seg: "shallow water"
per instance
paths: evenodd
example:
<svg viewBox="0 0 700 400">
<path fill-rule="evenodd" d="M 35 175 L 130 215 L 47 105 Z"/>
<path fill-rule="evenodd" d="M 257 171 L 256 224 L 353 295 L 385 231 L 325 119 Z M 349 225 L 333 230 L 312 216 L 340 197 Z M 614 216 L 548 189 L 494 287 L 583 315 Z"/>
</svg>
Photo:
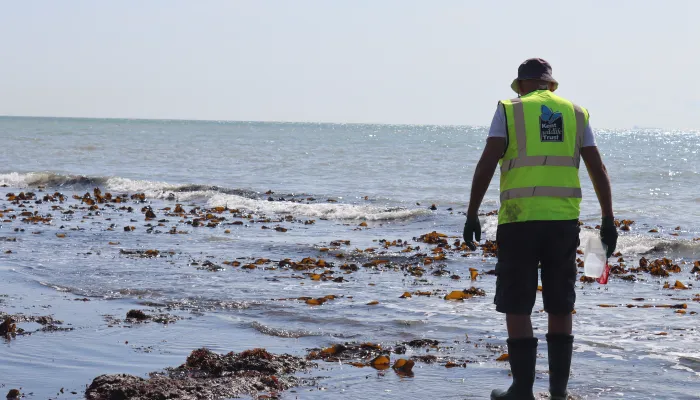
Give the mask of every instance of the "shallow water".
<svg viewBox="0 0 700 400">
<path fill-rule="evenodd" d="M 204 345 L 220 352 L 266 346 L 270 351 L 306 354 L 307 349 L 349 341 L 370 341 L 390 345 L 418 338 L 433 338 L 453 348 L 441 354 L 444 358 L 473 361 L 465 368 L 444 368 L 444 361 L 432 365 L 417 363 L 414 378 L 401 378 L 393 373 L 320 362 L 321 386 L 288 392 L 284 398 L 487 398 L 491 388 L 508 385 L 508 364 L 494 361 L 500 353 L 473 346 L 480 343 L 504 345 L 504 321 L 491 304 L 496 279 L 487 273 L 470 282 L 469 267 L 485 272 L 495 268 L 495 258 L 448 252 L 446 260 L 428 266 L 422 279 L 391 268 L 362 268 L 349 275 L 333 267 L 334 277 L 343 276 L 347 282 L 313 281 L 301 272 L 276 267 L 279 260 L 312 257 L 341 265 L 389 258 L 395 266 L 420 263 L 413 255 L 434 248 L 413 239 L 434 230 L 459 237 L 474 165 L 484 144 L 484 128 L 400 126 L 1 118 L 0 179 L 0 209 L 18 208 L 3 199 L 8 192 L 33 191 L 40 195 L 60 191 L 69 198 L 59 211 L 50 208 L 58 203 L 31 204 L 40 215 L 53 214 L 51 224 L 26 224 L 19 218 L 0 225 L 0 291 L 0 311 L 41 315 L 52 314 L 76 328 L 70 332 L 38 333 L 5 342 L 0 349 L 0 384 L 33 392 L 36 399 L 55 395 L 61 387 L 81 393 L 96 375 L 121 372 L 139 375 L 182 363 L 189 352 Z M 700 234 L 699 137 L 697 132 L 601 131 L 597 139 L 613 179 L 616 216 L 637 221 L 620 238 L 619 248 L 629 268 L 641 258 L 669 257 L 681 266 L 683 272 L 660 279 L 642 273 L 636 283 L 612 277 L 609 286 L 580 283 L 575 321 L 576 348 L 570 389 L 583 398 L 700 398 L 700 351 L 698 327 L 698 275 L 691 275 L 692 261 L 700 259 Z M 131 308 L 149 308 L 144 301 L 171 305 L 185 319 L 169 325 L 107 326 L 103 313 L 122 317 Z M 230 216 L 216 228 L 191 227 L 162 209 L 182 203 L 185 208 L 224 206 L 253 214 L 252 220 Z M 98 186 L 114 194 L 144 192 L 148 203 L 127 202 L 134 212 L 100 206 L 99 213 L 77 208 L 72 215 L 61 213 L 81 204 L 70 196 L 80 196 Z M 403 291 L 459 290 L 475 285 L 488 294 L 461 302 L 447 302 L 439 296 L 399 299 Z M 582 174 L 584 185 L 583 222 L 595 225 L 599 212 L 589 180 Z M 546 391 L 546 344 L 540 342 L 537 390 Z M 664 308 L 627 308 L 628 304 L 676 304 L 687 303 L 686 315 Z M 291 298 L 320 297 L 330 294 L 344 296 L 316 308 Z M 402 240 L 422 250 L 403 254 L 398 246 L 383 249 L 379 239 Z M 238 259 L 244 265 L 262 257 L 275 261 L 250 271 L 222 263 Z M 539 297 L 533 319 L 543 340 L 546 322 Z M 497 182 L 493 182 L 482 209 L 497 209 Z M 483 217 L 486 240 L 495 237 L 495 217 Z M 138 258 L 126 251 L 159 249 L 158 258 Z M 682 280 L 691 290 L 661 289 L 664 281 Z M 140 209 L 150 204 L 158 219 L 146 222 Z M 217 272 L 199 269 L 206 260 L 225 268 Z M 323 252 L 333 239 L 352 242 Z M 445 276 L 432 276 L 437 265 L 450 272 Z M 172 227 L 187 234 L 167 234 Z M 123 226 L 136 226 L 134 232 L 124 232 Z M 583 228 L 583 238 L 596 232 Z M 87 295 L 91 302 L 74 301 Z M 226 225 L 240 219 L 244 225 Z"/>
</svg>

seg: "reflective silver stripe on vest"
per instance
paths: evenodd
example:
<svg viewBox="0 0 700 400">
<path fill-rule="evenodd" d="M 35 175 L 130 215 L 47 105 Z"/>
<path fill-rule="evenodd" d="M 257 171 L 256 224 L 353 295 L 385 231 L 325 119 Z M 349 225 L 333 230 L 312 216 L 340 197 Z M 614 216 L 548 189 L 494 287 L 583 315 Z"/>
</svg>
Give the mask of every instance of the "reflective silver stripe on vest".
<svg viewBox="0 0 700 400">
<path fill-rule="evenodd" d="M 524 107 L 522 102 L 520 98 L 511 100 L 513 107 L 514 121 L 516 138 L 518 150 L 518 157 L 525 156 L 527 155 L 527 140 L 525 119 L 524 112 Z"/>
<path fill-rule="evenodd" d="M 576 135 L 574 157 L 562 156 L 527 156 L 527 136 L 525 126 L 524 108 L 521 100 L 519 98 L 510 100 L 513 106 L 513 114 L 518 151 L 518 157 L 510 160 L 504 160 L 501 166 L 501 174 L 505 173 L 514 168 L 540 166 L 551 166 L 572 167 L 579 168 L 580 164 L 580 148 L 582 147 L 585 130 L 585 115 L 582 109 L 578 106 L 574 104 L 574 108 L 576 119 Z"/>
<path fill-rule="evenodd" d="M 574 104 L 574 109 L 576 120 L 576 146 L 573 159 L 574 159 L 576 168 L 579 168 L 580 162 L 580 149 L 582 148 L 586 125 L 586 119 L 585 114 L 582 108 Z"/>
<path fill-rule="evenodd" d="M 553 187 L 543 186 L 538 187 L 532 187 L 516 188 L 503 191 L 500 196 L 500 201 L 502 202 L 513 199 L 532 197 L 549 197 L 572 198 L 582 198 L 582 192 L 580 188 Z"/>
<path fill-rule="evenodd" d="M 529 156 L 527 157 L 517 158 L 504 161 L 501 167 L 502 172 L 511 170 L 511 169 L 523 167 L 548 166 L 573 167 L 579 168 L 573 157 L 565 156 Z"/>
</svg>

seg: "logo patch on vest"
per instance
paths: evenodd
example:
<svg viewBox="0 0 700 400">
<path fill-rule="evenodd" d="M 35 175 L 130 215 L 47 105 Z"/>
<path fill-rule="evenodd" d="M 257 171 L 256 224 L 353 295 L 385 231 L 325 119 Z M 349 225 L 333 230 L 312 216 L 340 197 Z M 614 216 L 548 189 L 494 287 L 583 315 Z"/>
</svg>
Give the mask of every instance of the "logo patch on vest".
<svg viewBox="0 0 700 400">
<path fill-rule="evenodd" d="M 563 142 L 563 117 L 560 111 L 555 112 L 545 105 L 541 105 L 540 126 L 540 134 L 541 142 Z"/>
</svg>

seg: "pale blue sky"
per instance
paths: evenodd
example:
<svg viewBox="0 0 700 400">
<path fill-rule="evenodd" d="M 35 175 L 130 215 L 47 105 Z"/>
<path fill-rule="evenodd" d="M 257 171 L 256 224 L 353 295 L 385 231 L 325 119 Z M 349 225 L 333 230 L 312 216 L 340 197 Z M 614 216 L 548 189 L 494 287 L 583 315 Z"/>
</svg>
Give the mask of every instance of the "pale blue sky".
<svg viewBox="0 0 700 400">
<path fill-rule="evenodd" d="M 583 1 L 315 0 L 185 1 L 165 0 L 135 1 L 0 1 L 0 115 L 352 122 L 488 125 L 498 100 L 514 96 L 508 87 L 521 61 L 532 56 L 549 60 L 560 83 L 559 94 L 591 109 L 593 127 L 627 127 L 700 128 L 700 1 Z"/>
</svg>

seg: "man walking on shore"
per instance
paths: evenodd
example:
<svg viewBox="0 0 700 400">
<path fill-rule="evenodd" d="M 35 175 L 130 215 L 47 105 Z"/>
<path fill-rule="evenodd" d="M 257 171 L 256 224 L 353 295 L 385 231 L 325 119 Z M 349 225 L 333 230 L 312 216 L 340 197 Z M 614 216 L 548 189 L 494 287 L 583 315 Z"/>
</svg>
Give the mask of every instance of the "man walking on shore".
<svg viewBox="0 0 700 400">
<path fill-rule="evenodd" d="M 482 239 L 478 210 L 497 166 L 501 162 L 500 201 L 497 236 L 498 253 L 496 293 L 494 301 L 498 312 L 505 313 L 508 333 L 508 350 L 513 382 L 508 391 L 494 390 L 490 399 L 534 399 L 533 390 L 538 339 L 534 337 L 530 316 L 535 303 L 540 267 L 544 307 L 549 319 L 547 337 L 551 399 L 566 399 L 573 345 L 572 326 L 577 270 L 575 261 L 579 238 L 578 220 L 582 195 L 578 173 L 580 158 L 584 161 L 596 191 L 602 213 L 600 234 L 609 258 L 616 248 L 617 233 L 614 223 L 610 182 L 590 127 L 588 111 L 553 93 L 559 84 L 552 76 L 550 64 L 541 59 L 527 59 L 518 69 L 518 75 L 510 87 L 520 96 L 516 99 L 500 101 L 494 116 L 485 148 L 475 171 L 463 237 L 471 248 L 475 249 L 473 241 Z"/>
</svg>

